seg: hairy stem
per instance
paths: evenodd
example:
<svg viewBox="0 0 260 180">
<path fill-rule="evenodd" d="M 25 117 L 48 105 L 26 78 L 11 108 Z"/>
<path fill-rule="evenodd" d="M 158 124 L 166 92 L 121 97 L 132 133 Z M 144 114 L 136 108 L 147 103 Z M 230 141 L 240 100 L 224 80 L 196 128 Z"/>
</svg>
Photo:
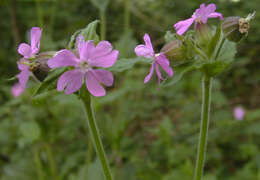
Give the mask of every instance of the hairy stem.
<svg viewBox="0 0 260 180">
<path fill-rule="evenodd" d="M 82 91 L 85 91 L 81 93 L 81 98 L 83 102 L 88 121 L 89 128 L 91 132 L 92 137 L 92 141 L 93 141 L 95 145 L 96 151 L 101 162 L 105 178 L 107 179 L 105 180 L 111 180 L 113 179 L 112 176 L 108 162 L 107 158 L 106 157 L 100 135 L 95 119 L 93 109 L 92 107 L 90 94 L 84 90 Z"/>
<path fill-rule="evenodd" d="M 212 79 L 211 77 L 208 77 L 205 73 L 203 78 L 202 85 L 202 93 L 203 97 L 201 115 L 201 121 L 200 134 L 199 141 L 197 158 L 196 165 L 194 180 L 201 180 L 203 175 L 204 161 L 205 161 L 206 153 L 207 142 L 208 130 L 210 114 L 211 93 Z"/>
</svg>

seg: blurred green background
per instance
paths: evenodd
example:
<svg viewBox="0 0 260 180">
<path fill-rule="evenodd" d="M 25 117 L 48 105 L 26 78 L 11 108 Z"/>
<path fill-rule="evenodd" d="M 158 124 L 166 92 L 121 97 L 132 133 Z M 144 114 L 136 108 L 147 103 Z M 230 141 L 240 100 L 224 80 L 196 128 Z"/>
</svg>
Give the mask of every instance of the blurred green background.
<svg viewBox="0 0 260 180">
<path fill-rule="evenodd" d="M 73 95 L 67 96 L 62 93 L 50 93 L 47 98 L 32 99 L 32 93 L 37 85 L 35 81 L 30 81 L 29 86 L 24 94 L 18 98 L 11 97 L 10 88 L 15 82 L 5 81 L 18 73 L 16 63 L 20 57 L 17 52 L 18 43 L 28 41 L 30 27 L 37 26 L 44 28 L 41 43 L 41 51 L 52 50 L 58 50 L 66 46 L 73 32 L 84 27 L 93 20 L 100 19 L 101 12 L 96 6 L 99 2 L 104 8 L 106 27 L 106 39 L 112 42 L 115 48 L 120 50 L 120 58 L 128 58 L 135 57 L 134 48 L 137 44 L 143 43 L 142 38 L 145 32 L 149 33 L 158 52 L 163 45 L 165 32 L 169 30 L 173 32 L 173 24 L 179 20 L 189 18 L 202 1 L 192 0 L 52 0 L 0 0 L 0 100 L 0 180 L 103 180 L 102 172 L 89 136 L 88 128 L 80 101 Z M 149 66 L 137 65 L 133 69 L 120 73 L 115 73 L 115 86 L 109 89 L 107 96 L 95 99 L 96 114 L 106 151 L 116 180 L 188 180 L 192 179 L 194 169 L 198 136 L 199 132 L 201 93 L 201 74 L 194 72 L 188 74 L 176 84 L 170 87 L 158 89 L 158 85 L 156 80 L 144 85 L 143 80 L 149 70 Z M 228 71 L 215 78 L 213 91 L 207 160 L 205 168 L 205 180 L 260 180 L 260 57 L 260 13 L 256 12 L 256 18 L 252 22 L 248 38 L 238 45 L 238 51 L 235 62 Z M 254 10 L 260 11 L 259 0 L 221 0 L 212 2 L 216 3 L 217 11 L 226 16 L 245 16 Z M 246 109 L 246 117 L 241 121 L 235 120 L 233 116 L 233 108 L 239 105 Z"/>
</svg>

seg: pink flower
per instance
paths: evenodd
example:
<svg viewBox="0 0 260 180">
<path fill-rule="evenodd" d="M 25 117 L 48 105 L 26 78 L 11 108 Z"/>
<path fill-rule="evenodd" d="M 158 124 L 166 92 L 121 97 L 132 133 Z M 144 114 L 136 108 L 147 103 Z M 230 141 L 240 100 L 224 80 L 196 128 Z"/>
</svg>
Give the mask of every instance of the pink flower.
<svg viewBox="0 0 260 180">
<path fill-rule="evenodd" d="M 28 63 L 29 65 L 29 61 L 27 59 L 32 57 L 39 52 L 40 46 L 40 41 L 42 30 L 38 27 L 33 27 L 30 32 L 31 36 L 31 46 L 25 43 L 21 43 L 18 48 L 18 53 L 22 55 L 23 57 L 18 63 L 18 69 L 21 71 L 17 76 L 19 80 L 20 85 L 24 88 L 26 88 L 26 84 L 29 78 L 30 73 Z"/>
<path fill-rule="evenodd" d="M 209 17 L 210 18 L 219 18 L 221 21 L 223 18 L 223 17 L 221 13 L 215 12 L 216 8 L 216 5 L 212 3 L 207 6 L 206 7 L 204 3 L 200 5 L 200 8 L 195 11 L 191 18 L 181 21 L 180 21 L 174 25 L 174 27 L 177 32 L 177 34 L 181 35 L 187 31 L 187 30 L 193 23 L 195 20 L 195 28 L 199 22 L 200 23 L 206 24 Z"/>
<path fill-rule="evenodd" d="M 113 66 L 117 59 L 119 51 L 113 49 L 112 45 L 107 41 L 100 41 L 95 48 L 94 41 L 89 41 L 85 42 L 82 35 L 77 38 L 77 43 L 79 58 L 69 50 L 64 49 L 58 52 L 52 59 L 48 60 L 48 66 L 51 68 L 55 68 L 71 66 L 75 68 L 66 72 L 61 75 L 58 80 L 57 87 L 57 91 L 63 91 L 65 88 L 65 94 L 71 94 L 77 91 L 81 88 L 84 79 L 85 77 L 86 86 L 90 93 L 94 96 L 105 96 L 106 92 L 101 83 L 107 86 L 112 86 L 113 82 L 113 77 L 112 73 L 106 70 L 100 69 L 94 69 L 94 67 L 98 67 L 107 68 Z"/>
<path fill-rule="evenodd" d="M 21 43 L 18 48 L 18 53 L 22 55 L 25 58 L 29 58 L 38 53 L 40 48 L 40 41 L 42 30 L 38 27 L 33 27 L 30 32 L 31 36 L 31 46 L 25 43 Z"/>
<path fill-rule="evenodd" d="M 25 89 L 22 87 L 20 83 L 17 83 L 13 85 L 11 89 L 12 94 L 14 97 L 18 97 L 19 96 L 23 93 Z"/>
<path fill-rule="evenodd" d="M 159 69 L 159 66 L 166 72 L 168 76 L 172 77 L 174 73 L 171 67 L 170 66 L 169 60 L 167 59 L 163 53 L 161 53 L 157 55 L 154 52 L 152 44 L 150 38 L 148 34 L 145 34 L 144 37 L 145 45 L 139 45 L 135 48 L 135 52 L 137 56 L 142 56 L 148 58 L 153 58 L 154 60 L 154 61 L 151 66 L 151 68 L 149 74 L 145 77 L 144 82 L 145 83 L 149 82 L 153 74 L 155 68 L 158 79 L 158 83 L 160 84 L 160 80 L 164 80 Z"/>
<path fill-rule="evenodd" d="M 21 72 L 17 75 L 18 81 L 19 79 L 19 84 L 24 88 L 26 88 L 26 85 L 30 75 L 29 66 L 23 63 L 29 63 L 26 59 L 22 59 L 16 64 L 18 64 L 18 68 Z"/>
<path fill-rule="evenodd" d="M 243 108 L 241 107 L 235 107 L 234 112 L 234 116 L 236 120 L 243 120 L 244 116 L 245 116 L 245 112 Z"/>
</svg>

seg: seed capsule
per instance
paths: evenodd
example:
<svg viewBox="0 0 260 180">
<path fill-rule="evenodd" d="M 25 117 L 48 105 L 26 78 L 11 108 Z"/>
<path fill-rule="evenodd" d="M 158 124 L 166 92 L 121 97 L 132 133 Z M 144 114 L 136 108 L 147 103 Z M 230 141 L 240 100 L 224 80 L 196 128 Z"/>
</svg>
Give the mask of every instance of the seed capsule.
<svg viewBox="0 0 260 180">
<path fill-rule="evenodd" d="M 246 18 L 242 18 L 238 16 L 229 17 L 225 18 L 225 19 L 222 24 L 222 29 L 224 33 L 225 37 L 231 41 L 238 42 L 244 37 L 246 37 L 249 31 L 250 27 L 250 20 L 254 18 L 255 14 L 255 12 L 251 14 L 249 14 Z"/>
</svg>

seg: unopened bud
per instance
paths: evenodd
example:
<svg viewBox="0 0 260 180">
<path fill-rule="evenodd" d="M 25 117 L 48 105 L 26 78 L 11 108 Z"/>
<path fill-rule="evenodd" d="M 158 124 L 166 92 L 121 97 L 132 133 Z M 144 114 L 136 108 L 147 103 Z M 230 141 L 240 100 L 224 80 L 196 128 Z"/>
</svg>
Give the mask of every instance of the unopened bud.
<svg viewBox="0 0 260 180">
<path fill-rule="evenodd" d="M 208 46 L 208 44 L 212 38 L 213 34 L 212 35 L 212 30 L 210 28 L 207 24 L 199 23 L 197 23 L 195 28 L 196 30 L 196 38 L 198 42 L 199 45 L 202 46 Z"/>
<path fill-rule="evenodd" d="M 182 41 L 178 40 L 174 40 L 170 42 L 166 44 L 165 44 L 161 50 L 161 52 L 165 54 L 165 55 L 168 59 L 172 59 L 175 61 L 173 62 L 178 62 L 184 59 L 183 56 L 183 45 Z"/>
</svg>

